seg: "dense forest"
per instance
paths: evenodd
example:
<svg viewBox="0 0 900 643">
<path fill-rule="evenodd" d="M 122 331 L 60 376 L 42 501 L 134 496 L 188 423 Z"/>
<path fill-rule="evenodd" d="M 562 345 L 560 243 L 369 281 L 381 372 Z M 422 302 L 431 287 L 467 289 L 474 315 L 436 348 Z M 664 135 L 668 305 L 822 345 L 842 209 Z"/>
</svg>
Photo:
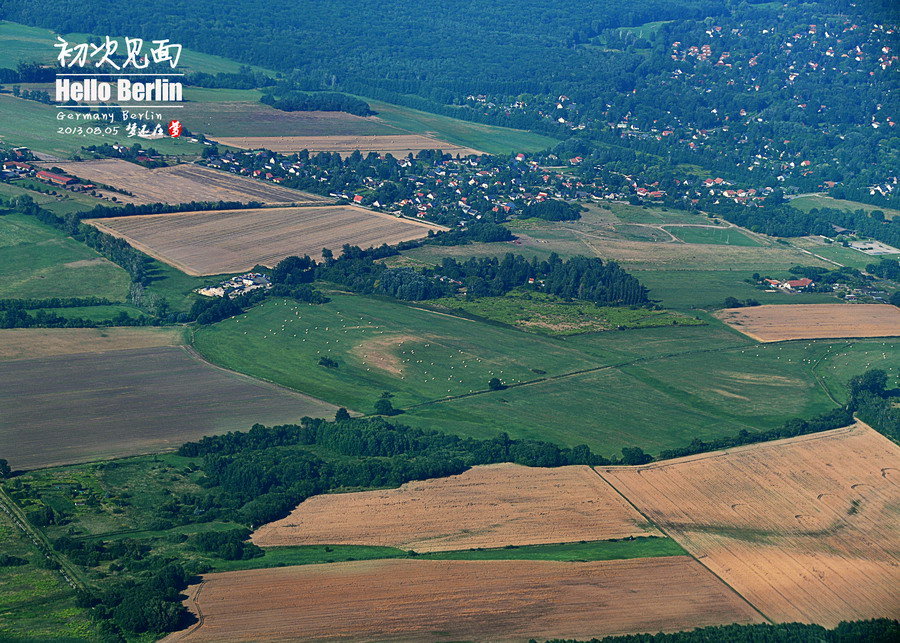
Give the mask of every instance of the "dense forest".
<svg viewBox="0 0 900 643">
<path fill-rule="evenodd" d="M 615 148 L 638 151 L 658 164 L 692 163 L 738 180 L 751 179 L 758 185 L 786 184 L 808 191 L 833 181 L 843 194 L 885 205 L 896 202 L 897 141 L 892 128 L 899 118 L 888 95 L 897 85 L 894 69 L 896 3 L 884 0 L 855 3 L 845 0 L 816 0 L 800 4 L 706 0 L 618 2 L 463 0 L 421 6 L 399 1 L 303 0 L 288 6 L 270 5 L 262 12 L 246 1 L 180 3 L 170 0 L 60 2 L 38 7 L 22 0 L 6 0 L 2 17 L 59 30 L 168 38 L 199 50 L 274 69 L 298 90 L 358 94 L 457 117 L 544 132 L 595 150 Z M 197 83 L 216 86 L 271 86 L 272 80 L 247 73 L 194 77 Z"/>
</svg>

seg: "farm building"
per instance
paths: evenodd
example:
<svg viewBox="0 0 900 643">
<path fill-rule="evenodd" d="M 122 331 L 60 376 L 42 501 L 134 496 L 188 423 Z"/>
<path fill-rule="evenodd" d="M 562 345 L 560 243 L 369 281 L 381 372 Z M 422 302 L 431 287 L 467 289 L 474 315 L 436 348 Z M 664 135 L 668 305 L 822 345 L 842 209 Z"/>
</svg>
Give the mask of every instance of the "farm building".
<svg viewBox="0 0 900 643">
<path fill-rule="evenodd" d="M 49 172 L 41 169 L 36 175 L 37 178 L 52 184 L 63 186 L 68 186 L 77 182 L 76 178 L 66 176 Z"/>
</svg>

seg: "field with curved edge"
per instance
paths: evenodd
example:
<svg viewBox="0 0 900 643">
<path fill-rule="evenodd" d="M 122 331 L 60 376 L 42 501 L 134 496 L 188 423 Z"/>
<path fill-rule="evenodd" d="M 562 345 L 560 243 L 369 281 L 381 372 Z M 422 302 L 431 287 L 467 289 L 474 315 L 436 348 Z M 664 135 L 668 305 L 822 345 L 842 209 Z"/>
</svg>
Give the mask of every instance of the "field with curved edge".
<svg viewBox="0 0 900 643">
<path fill-rule="evenodd" d="M 599 468 L 600 474 L 664 531 L 772 620 L 810 622 L 832 627 L 840 621 L 884 617 L 896 618 L 900 611 L 900 515 L 900 447 L 860 422 L 853 427 L 635 467 Z"/>
<path fill-rule="evenodd" d="M 508 463 L 475 467 L 459 475 L 434 480 L 410 482 L 397 489 L 318 495 L 303 502 L 286 518 L 261 526 L 252 536 L 252 541 L 263 548 L 310 544 L 380 545 L 425 552 L 626 538 L 661 534 L 651 526 L 589 467 L 532 468 Z"/>
<path fill-rule="evenodd" d="M 552 637 L 588 639 L 595 636 L 637 632 L 675 631 L 708 625 L 763 622 L 762 616 L 701 565 L 687 556 L 579 563 L 527 561 L 376 560 L 209 574 L 188 590 L 187 606 L 202 617 L 197 625 L 165 637 L 164 641 L 354 640 L 411 641 L 460 640 L 510 641 Z"/>
</svg>

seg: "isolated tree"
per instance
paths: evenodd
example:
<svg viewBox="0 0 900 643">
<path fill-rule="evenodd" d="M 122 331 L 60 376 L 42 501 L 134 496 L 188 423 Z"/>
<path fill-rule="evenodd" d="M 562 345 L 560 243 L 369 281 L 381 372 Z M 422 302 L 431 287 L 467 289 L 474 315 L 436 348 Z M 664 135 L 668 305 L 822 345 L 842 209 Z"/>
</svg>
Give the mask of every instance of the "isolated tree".
<svg viewBox="0 0 900 643">
<path fill-rule="evenodd" d="M 396 410 L 393 406 L 391 402 L 388 398 L 383 397 L 376 401 L 374 406 L 375 412 L 380 415 L 392 415 L 396 414 Z"/>
<path fill-rule="evenodd" d="M 497 391 L 505 389 L 506 387 L 499 378 L 495 377 L 489 380 L 488 385 L 489 389 L 493 391 Z"/>
<path fill-rule="evenodd" d="M 6 459 L 0 459 L 0 478 L 7 478 L 11 476 L 12 471 Z"/>
<path fill-rule="evenodd" d="M 335 421 L 338 422 L 346 421 L 351 419 L 350 415 L 346 408 L 341 407 L 337 411 L 335 415 Z"/>
</svg>

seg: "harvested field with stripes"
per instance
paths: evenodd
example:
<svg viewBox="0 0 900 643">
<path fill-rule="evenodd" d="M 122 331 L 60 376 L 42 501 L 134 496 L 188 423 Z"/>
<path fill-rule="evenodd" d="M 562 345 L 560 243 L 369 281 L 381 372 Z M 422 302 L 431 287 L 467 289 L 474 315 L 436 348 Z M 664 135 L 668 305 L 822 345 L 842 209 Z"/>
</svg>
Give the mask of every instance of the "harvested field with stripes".
<svg viewBox="0 0 900 643">
<path fill-rule="evenodd" d="M 303 502 L 287 517 L 261 527 L 252 536 L 253 543 L 264 547 L 317 544 L 350 544 L 390 546 L 423 552 L 567 542 L 661 535 L 588 466 L 535 468 L 507 463 L 475 467 L 459 475 L 433 480 L 410 482 L 397 489 L 318 495 Z"/>
<path fill-rule="evenodd" d="M 190 275 L 212 275 L 244 271 L 260 264 L 271 267 L 289 255 L 309 255 L 319 260 L 323 248 L 328 248 L 339 254 L 343 243 L 366 248 L 422 238 L 430 231 L 443 229 L 437 226 L 347 205 L 340 206 L 222 210 L 93 219 L 84 221 L 104 231 L 124 239 L 136 248 Z"/>
<path fill-rule="evenodd" d="M 800 621 L 835 627 L 839 621 L 900 616 L 900 455 L 900 447 L 860 422 L 848 428 L 635 467 L 607 467 L 600 470 L 604 477 L 657 525 L 770 619 L 780 622 Z"/>
<path fill-rule="evenodd" d="M 163 641 L 358 640 L 399 641 L 441 641 L 464 640 L 521 641 L 536 638 L 580 638 L 635 632 L 676 631 L 709 625 L 762 622 L 759 614 L 700 564 L 685 556 L 596 562 L 378 560 L 207 574 L 201 584 L 189 587 L 186 605 L 201 616 L 199 624 L 171 635 Z"/>
<path fill-rule="evenodd" d="M 42 164 L 48 167 L 57 167 L 74 176 L 125 191 L 129 194 L 99 189 L 107 197 L 114 196 L 118 202 L 138 204 L 159 203 L 177 204 L 195 201 L 227 201 L 248 202 L 255 201 L 268 205 L 291 205 L 324 204 L 332 202 L 330 198 L 287 188 L 270 182 L 253 179 L 197 165 L 182 164 L 166 167 L 151 169 L 120 159 L 103 159 L 77 162 L 61 161 Z"/>
<path fill-rule="evenodd" d="M 795 304 L 791 305 L 769 305 L 721 310 L 716 315 L 728 325 L 758 341 L 767 342 L 798 339 L 875 337 L 900 336 L 900 307 L 883 304 Z"/>
</svg>

